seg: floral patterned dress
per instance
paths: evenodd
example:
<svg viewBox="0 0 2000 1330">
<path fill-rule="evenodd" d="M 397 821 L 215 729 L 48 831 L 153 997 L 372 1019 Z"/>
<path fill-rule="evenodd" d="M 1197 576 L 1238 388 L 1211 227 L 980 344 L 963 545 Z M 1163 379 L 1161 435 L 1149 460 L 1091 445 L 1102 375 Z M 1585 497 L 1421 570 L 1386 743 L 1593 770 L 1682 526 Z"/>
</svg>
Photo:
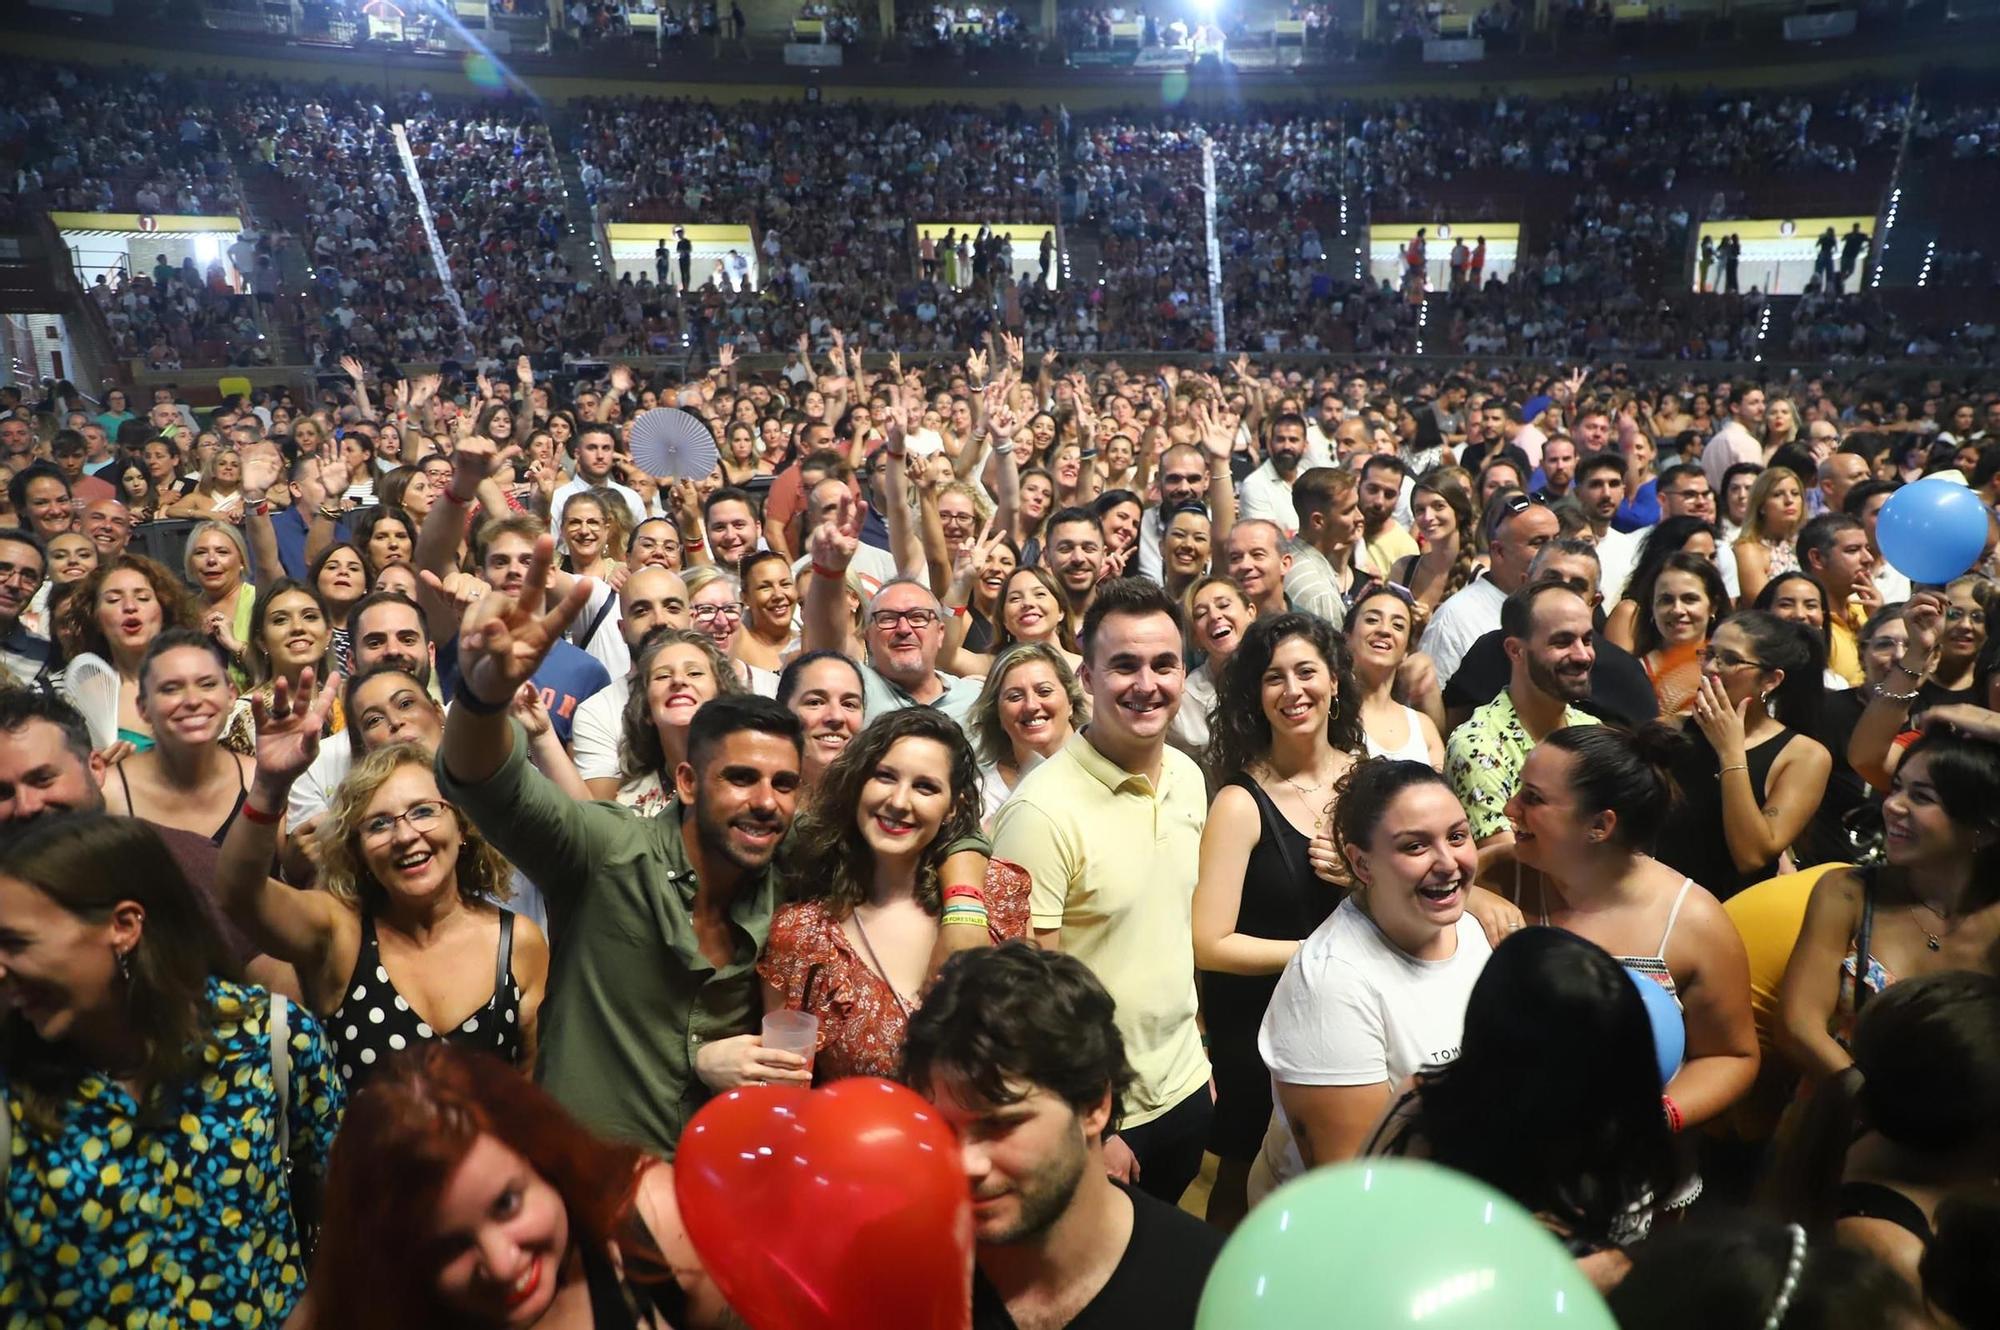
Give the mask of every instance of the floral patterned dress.
<svg viewBox="0 0 2000 1330">
<path fill-rule="evenodd" d="M 0 1321 L 9 1326 L 280 1326 L 303 1291 L 305 1274 L 290 1204 L 290 1187 L 279 1138 L 266 991 L 211 978 L 208 983 L 211 1037 L 200 1074 L 179 1090 L 154 1126 L 122 1085 L 93 1073 L 83 1077 L 53 1136 L 24 1119 L 20 1094 L 8 1092 L 5 1068 L 0 1066 L 0 1086 L 12 1124 L 12 1148 L 0 1214 Z M 323 1174 L 346 1098 L 327 1037 L 315 1017 L 294 1004 L 289 1011 L 290 1084 L 286 1100 L 291 1162 L 313 1175 Z"/>
<path fill-rule="evenodd" d="M 821 901 L 783 905 L 774 916 L 766 949 L 757 966 L 760 978 L 783 991 L 785 1008 L 810 1012 L 821 1020 L 813 1072 L 818 1085 L 848 1076 L 869 1075 L 893 1079 L 898 1074 L 909 1018 L 891 987 L 851 944 L 840 922 Z M 1028 935 L 1031 878 L 1024 868 L 1003 860 L 990 861 L 984 889 L 989 915 L 989 932 L 995 943 Z"/>
</svg>

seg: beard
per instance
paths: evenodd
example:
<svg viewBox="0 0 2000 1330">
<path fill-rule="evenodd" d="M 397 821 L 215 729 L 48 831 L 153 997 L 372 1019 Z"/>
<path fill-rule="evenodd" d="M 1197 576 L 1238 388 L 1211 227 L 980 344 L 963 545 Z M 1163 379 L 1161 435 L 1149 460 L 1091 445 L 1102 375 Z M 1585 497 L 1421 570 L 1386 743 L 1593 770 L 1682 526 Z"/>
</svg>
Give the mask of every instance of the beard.
<svg viewBox="0 0 2000 1330">
<path fill-rule="evenodd" d="M 741 869 L 749 871 L 761 870 L 770 864 L 786 828 L 785 819 L 778 817 L 763 819 L 747 811 L 734 817 L 726 818 L 720 816 L 698 789 L 693 810 L 697 836 L 706 854 L 713 854 Z M 734 842 L 729 833 L 730 826 L 737 823 L 773 828 L 778 834 L 769 850 L 755 850 Z"/>
<path fill-rule="evenodd" d="M 1064 1148 L 1015 1184 L 1014 1191 L 1019 1207 L 1018 1217 L 1008 1228 L 996 1234 L 979 1238 L 982 1246 L 1005 1246 L 1029 1242 L 1048 1232 L 1070 1207 L 1091 1158 L 1079 1132 L 1065 1137 Z"/>
<path fill-rule="evenodd" d="M 1575 703 L 1588 697 L 1590 693 L 1590 671 L 1574 674 L 1565 674 L 1550 667 L 1531 655 L 1527 662 L 1530 681 L 1535 687 L 1547 695 L 1569 703 Z"/>
</svg>

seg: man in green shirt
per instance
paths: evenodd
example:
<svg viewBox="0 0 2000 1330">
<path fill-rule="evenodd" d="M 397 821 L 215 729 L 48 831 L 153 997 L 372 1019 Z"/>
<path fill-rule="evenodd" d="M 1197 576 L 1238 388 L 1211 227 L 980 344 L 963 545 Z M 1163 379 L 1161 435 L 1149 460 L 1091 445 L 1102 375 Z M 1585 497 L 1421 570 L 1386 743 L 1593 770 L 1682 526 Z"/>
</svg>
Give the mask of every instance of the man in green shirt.
<svg viewBox="0 0 2000 1330">
<path fill-rule="evenodd" d="M 802 1057 L 763 1048 L 756 1033 L 762 1004 L 754 964 L 767 939 L 778 891 L 771 860 L 791 824 L 800 785 L 801 727 L 791 713 L 769 699 L 731 695 L 705 703 L 690 726 L 687 760 L 674 773 L 675 797 L 659 815 L 645 818 L 613 804 L 575 802 L 527 764 L 525 742 L 507 715 L 508 706 L 579 611 L 591 588 L 583 578 L 546 614 L 526 607 L 544 606 L 554 540 L 541 536 L 519 601 L 493 592 L 468 612 L 460 638 L 461 678 L 437 757 L 438 787 L 518 869 L 543 886 L 563 921 L 541 1024 L 540 1081 L 591 1128 L 670 1158 L 688 1120 L 713 1090 L 758 1081 L 810 1081 Z"/>
</svg>

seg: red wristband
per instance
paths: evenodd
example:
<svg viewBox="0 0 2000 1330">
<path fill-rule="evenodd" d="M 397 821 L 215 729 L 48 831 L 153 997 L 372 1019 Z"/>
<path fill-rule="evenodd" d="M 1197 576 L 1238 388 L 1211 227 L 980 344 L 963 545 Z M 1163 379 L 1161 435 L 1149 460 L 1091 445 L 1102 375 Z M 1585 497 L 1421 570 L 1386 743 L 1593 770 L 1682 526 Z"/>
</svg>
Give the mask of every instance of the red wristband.
<svg viewBox="0 0 2000 1330">
<path fill-rule="evenodd" d="M 942 892 L 942 900 L 949 901 L 955 898 L 964 898 L 977 901 L 984 905 L 985 900 L 982 889 L 968 884 L 956 884 L 944 888 Z"/>
<path fill-rule="evenodd" d="M 1671 1133 L 1678 1134 L 1682 1131 L 1685 1125 L 1683 1115 L 1670 1095 L 1663 1094 L 1661 1098 L 1666 1119 Z"/>
<path fill-rule="evenodd" d="M 469 505 L 473 500 L 467 497 L 460 497 L 448 484 L 442 492 L 442 497 L 449 503 L 455 506 L 464 507 Z"/>
<path fill-rule="evenodd" d="M 255 807 L 246 795 L 239 807 L 239 812 L 242 817 L 255 824 L 271 826 L 278 825 L 283 819 L 283 812 L 266 812 Z"/>
<path fill-rule="evenodd" d="M 846 576 L 846 570 L 834 570 L 821 565 L 815 561 L 811 565 L 811 571 L 816 576 L 828 578 L 837 581 L 844 581 Z"/>
</svg>

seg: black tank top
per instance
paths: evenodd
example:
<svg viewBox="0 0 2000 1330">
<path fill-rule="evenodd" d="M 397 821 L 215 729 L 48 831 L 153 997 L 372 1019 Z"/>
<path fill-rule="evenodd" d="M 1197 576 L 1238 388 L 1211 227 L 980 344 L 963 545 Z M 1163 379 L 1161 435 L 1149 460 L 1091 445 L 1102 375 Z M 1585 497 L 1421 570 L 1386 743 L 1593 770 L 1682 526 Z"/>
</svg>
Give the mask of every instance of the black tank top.
<svg viewBox="0 0 2000 1330">
<path fill-rule="evenodd" d="M 511 1064 L 520 1061 L 522 1040 L 519 1024 L 520 990 L 510 970 L 515 914 L 501 909 L 493 996 L 456 1029 L 439 1036 L 396 990 L 382 962 L 373 915 L 362 913 L 362 942 L 341 1005 L 328 1020 L 340 1062 L 340 1071 L 351 1092 L 360 1087 L 388 1056 L 420 1042 L 440 1038 L 459 1048 L 490 1053 Z"/>
<path fill-rule="evenodd" d="M 645 1330 L 656 1325 L 671 1327 L 687 1325 L 687 1298 L 669 1271 L 661 1271 L 653 1278 L 634 1278 L 631 1273 L 633 1258 L 631 1247 L 622 1251 L 627 1272 L 622 1278 L 606 1251 L 593 1245 L 583 1250 L 582 1264 L 589 1295 L 594 1330 Z M 651 1239 L 635 1221 L 627 1229 L 650 1245 Z"/>
<path fill-rule="evenodd" d="M 1292 824 L 1253 778 L 1240 772 L 1223 784 L 1245 790 L 1258 807 L 1260 837 L 1247 860 L 1235 931 L 1252 936 L 1292 941 L 1306 939 L 1333 911 L 1342 896 L 1338 889 L 1315 876 L 1308 855 L 1309 839 Z M 1213 1045 L 1235 1038 L 1254 1050 L 1257 1031 L 1280 975 L 1250 976 L 1203 971 L 1202 996 Z"/>
<path fill-rule="evenodd" d="M 1867 1218 L 1887 1222 L 1902 1228 L 1928 1247 L 1934 1238 L 1932 1226 L 1919 1205 L 1904 1194 L 1882 1184 L 1863 1181 L 1848 1181 L 1840 1184 L 1836 1194 L 1836 1219 Z"/>
<path fill-rule="evenodd" d="M 1720 900 L 1726 900 L 1747 887 L 1777 876 L 1777 856 L 1746 871 L 1738 868 L 1728 846 L 1724 828 L 1720 759 L 1697 726 L 1690 722 L 1684 727 L 1691 741 L 1671 759 L 1671 770 L 1682 796 L 1671 813 L 1652 853 L 1662 862 L 1689 877 Z M 1783 727 L 1774 737 L 1746 750 L 1745 760 L 1756 803 L 1761 807 L 1769 795 L 1769 774 L 1779 756 L 1800 734 Z"/>
</svg>

